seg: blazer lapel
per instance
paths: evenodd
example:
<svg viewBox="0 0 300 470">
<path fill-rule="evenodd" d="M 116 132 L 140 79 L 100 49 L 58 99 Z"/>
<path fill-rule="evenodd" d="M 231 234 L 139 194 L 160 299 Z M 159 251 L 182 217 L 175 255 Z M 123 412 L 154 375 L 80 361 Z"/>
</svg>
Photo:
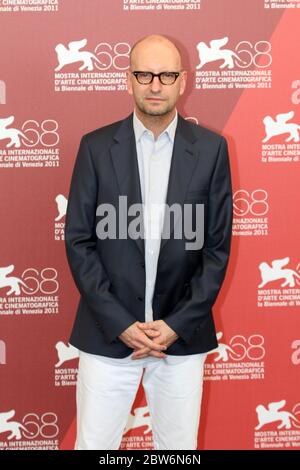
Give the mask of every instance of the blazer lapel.
<svg viewBox="0 0 300 470">
<path fill-rule="evenodd" d="M 187 191 L 198 161 L 197 153 L 193 145 L 195 139 L 188 123 L 178 114 L 178 123 L 174 141 L 173 152 L 170 170 L 169 179 L 166 202 L 167 209 L 169 208 L 174 204 L 179 204 L 182 208 L 184 203 L 185 197 Z M 167 234 L 168 236 L 167 211 L 166 209 L 164 220 L 160 249 L 160 253 L 168 241 Z M 174 228 L 178 219 L 178 215 L 174 218 L 172 213 L 170 220 L 170 237 L 174 231 Z"/>
<path fill-rule="evenodd" d="M 119 188 L 119 194 L 127 197 L 127 209 L 133 204 L 139 204 L 142 208 L 142 201 L 140 181 L 135 139 L 132 120 L 134 114 L 132 114 L 123 121 L 114 137 L 115 142 L 111 149 L 111 156 L 117 179 Z M 140 237 L 134 240 L 136 243 L 144 258 L 144 239 Z M 128 216 L 129 224 L 130 221 L 138 216 L 138 214 L 135 216 Z M 143 231 L 143 226 L 138 229 Z"/>
<path fill-rule="evenodd" d="M 115 142 L 111 148 L 111 156 L 118 183 L 120 194 L 127 196 L 127 206 L 138 203 L 142 206 L 142 199 L 135 139 L 133 127 L 133 114 L 132 114 L 122 122 L 114 137 Z M 188 123 L 178 114 L 178 123 L 175 135 L 166 202 L 168 208 L 176 203 L 183 207 L 185 196 L 198 161 L 197 154 L 192 143 L 196 140 Z M 167 214 L 165 214 L 160 249 L 160 257 L 162 250 L 169 239 L 165 237 L 168 233 Z M 144 258 L 144 239 L 140 237 L 133 241 L 135 241 Z M 172 235 L 177 219 L 171 216 L 170 225 L 170 236 Z"/>
</svg>

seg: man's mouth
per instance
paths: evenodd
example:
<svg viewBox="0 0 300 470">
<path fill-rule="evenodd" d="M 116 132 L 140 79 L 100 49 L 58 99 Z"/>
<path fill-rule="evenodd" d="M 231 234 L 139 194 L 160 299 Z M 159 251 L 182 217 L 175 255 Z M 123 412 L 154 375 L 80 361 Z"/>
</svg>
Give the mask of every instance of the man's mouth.
<svg viewBox="0 0 300 470">
<path fill-rule="evenodd" d="M 147 100 L 156 102 L 160 102 L 164 101 L 164 99 L 155 97 L 149 97 L 145 99 Z"/>
</svg>

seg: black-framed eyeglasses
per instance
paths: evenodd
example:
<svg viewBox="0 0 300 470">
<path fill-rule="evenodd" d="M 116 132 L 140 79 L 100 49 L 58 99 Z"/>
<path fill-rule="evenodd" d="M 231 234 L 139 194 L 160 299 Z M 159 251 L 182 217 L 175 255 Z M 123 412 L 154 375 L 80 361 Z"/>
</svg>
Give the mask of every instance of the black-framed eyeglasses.
<svg viewBox="0 0 300 470">
<path fill-rule="evenodd" d="M 158 74 L 155 74 L 151 72 L 145 71 L 135 71 L 131 73 L 135 76 L 135 77 L 138 82 L 139 83 L 143 85 L 147 85 L 151 84 L 154 78 L 154 77 L 158 77 L 161 84 L 166 85 L 170 85 L 174 84 L 180 74 L 180 72 L 162 72 Z"/>
</svg>

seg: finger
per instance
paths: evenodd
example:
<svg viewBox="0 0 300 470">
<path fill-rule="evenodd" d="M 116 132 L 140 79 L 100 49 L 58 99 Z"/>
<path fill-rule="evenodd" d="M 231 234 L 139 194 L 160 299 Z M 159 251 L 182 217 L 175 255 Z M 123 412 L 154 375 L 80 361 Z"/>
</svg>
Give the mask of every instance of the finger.
<svg viewBox="0 0 300 470">
<path fill-rule="evenodd" d="M 167 349 L 166 345 L 157 343 L 151 340 L 144 334 L 141 338 L 140 336 L 138 341 L 143 342 L 143 346 L 150 347 L 148 348 L 153 349 L 156 351 L 161 351 Z"/>
<path fill-rule="evenodd" d="M 163 353 L 147 349 L 147 352 L 144 350 L 135 351 L 132 355 L 132 359 L 139 359 L 150 356 L 150 355 L 154 357 L 160 358 L 164 358 L 168 356 L 167 355 Z"/>
<path fill-rule="evenodd" d="M 166 358 L 167 356 L 166 354 L 159 352 L 151 350 L 149 353 L 150 356 L 153 356 L 159 358 Z"/>
<path fill-rule="evenodd" d="M 132 353 L 134 354 L 132 355 L 143 354 L 147 353 L 152 350 L 149 348 L 143 348 L 141 349 L 136 350 Z"/>
<path fill-rule="evenodd" d="M 146 334 L 141 332 L 141 334 L 137 337 L 128 339 L 127 343 L 126 344 L 130 347 L 134 349 L 142 349 L 146 347 L 150 349 L 154 349 L 159 350 L 164 349 L 164 346 L 156 347 L 160 343 L 155 343 L 151 340 L 150 340 Z"/>
<path fill-rule="evenodd" d="M 145 355 L 136 356 L 132 356 L 131 358 L 132 360 L 136 360 L 144 358 L 148 356 L 147 354 L 143 354 Z"/>
<path fill-rule="evenodd" d="M 137 350 L 143 349 L 145 348 L 145 344 L 137 340 L 131 340 L 131 347 L 132 347 Z"/>
<path fill-rule="evenodd" d="M 161 334 L 160 331 L 151 329 L 145 329 L 143 330 L 147 336 L 156 337 L 160 335 Z"/>
<path fill-rule="evenodd" d="M 143 355 L 147 356 L 151 350 L 150 348 L 146 347 L 145 349 L 145 347 L 140 349 L 134 350 L 134 351 L 132 355 L 132 357 L 136 357 L 145 356 Z"/>
<path fill-rule="evenodd" d="M 138 322 L 137 326 L 142 329 L 144 330 L 145 329 L 153 329 L 157 330 L 158 328 L 158 326 L 156 322 Z"/>
<path fill-rule="evenodd" d="M 147 357 L 151 351 L 152 355 L 156 357 L 165 357 L 167 356 L 163 353 L 154 351 L 149 348 L 145 348 L 137 350 L 132 354 L 132 358 L 138 358 Z"/>
</svg>

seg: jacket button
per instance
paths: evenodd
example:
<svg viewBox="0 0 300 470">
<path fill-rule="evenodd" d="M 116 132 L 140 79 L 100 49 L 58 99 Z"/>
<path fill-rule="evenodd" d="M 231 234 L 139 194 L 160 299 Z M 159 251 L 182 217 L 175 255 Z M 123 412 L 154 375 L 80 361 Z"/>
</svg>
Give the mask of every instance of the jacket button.
<svg viewBox="0 0 300 470">
<path fill-rule="evenodd" d="M 144 300 L 143 297 L 139 296 L 138 297 L 137 295 L 136 300 L 138 300 L 142 302 Z"/>
</svg>

